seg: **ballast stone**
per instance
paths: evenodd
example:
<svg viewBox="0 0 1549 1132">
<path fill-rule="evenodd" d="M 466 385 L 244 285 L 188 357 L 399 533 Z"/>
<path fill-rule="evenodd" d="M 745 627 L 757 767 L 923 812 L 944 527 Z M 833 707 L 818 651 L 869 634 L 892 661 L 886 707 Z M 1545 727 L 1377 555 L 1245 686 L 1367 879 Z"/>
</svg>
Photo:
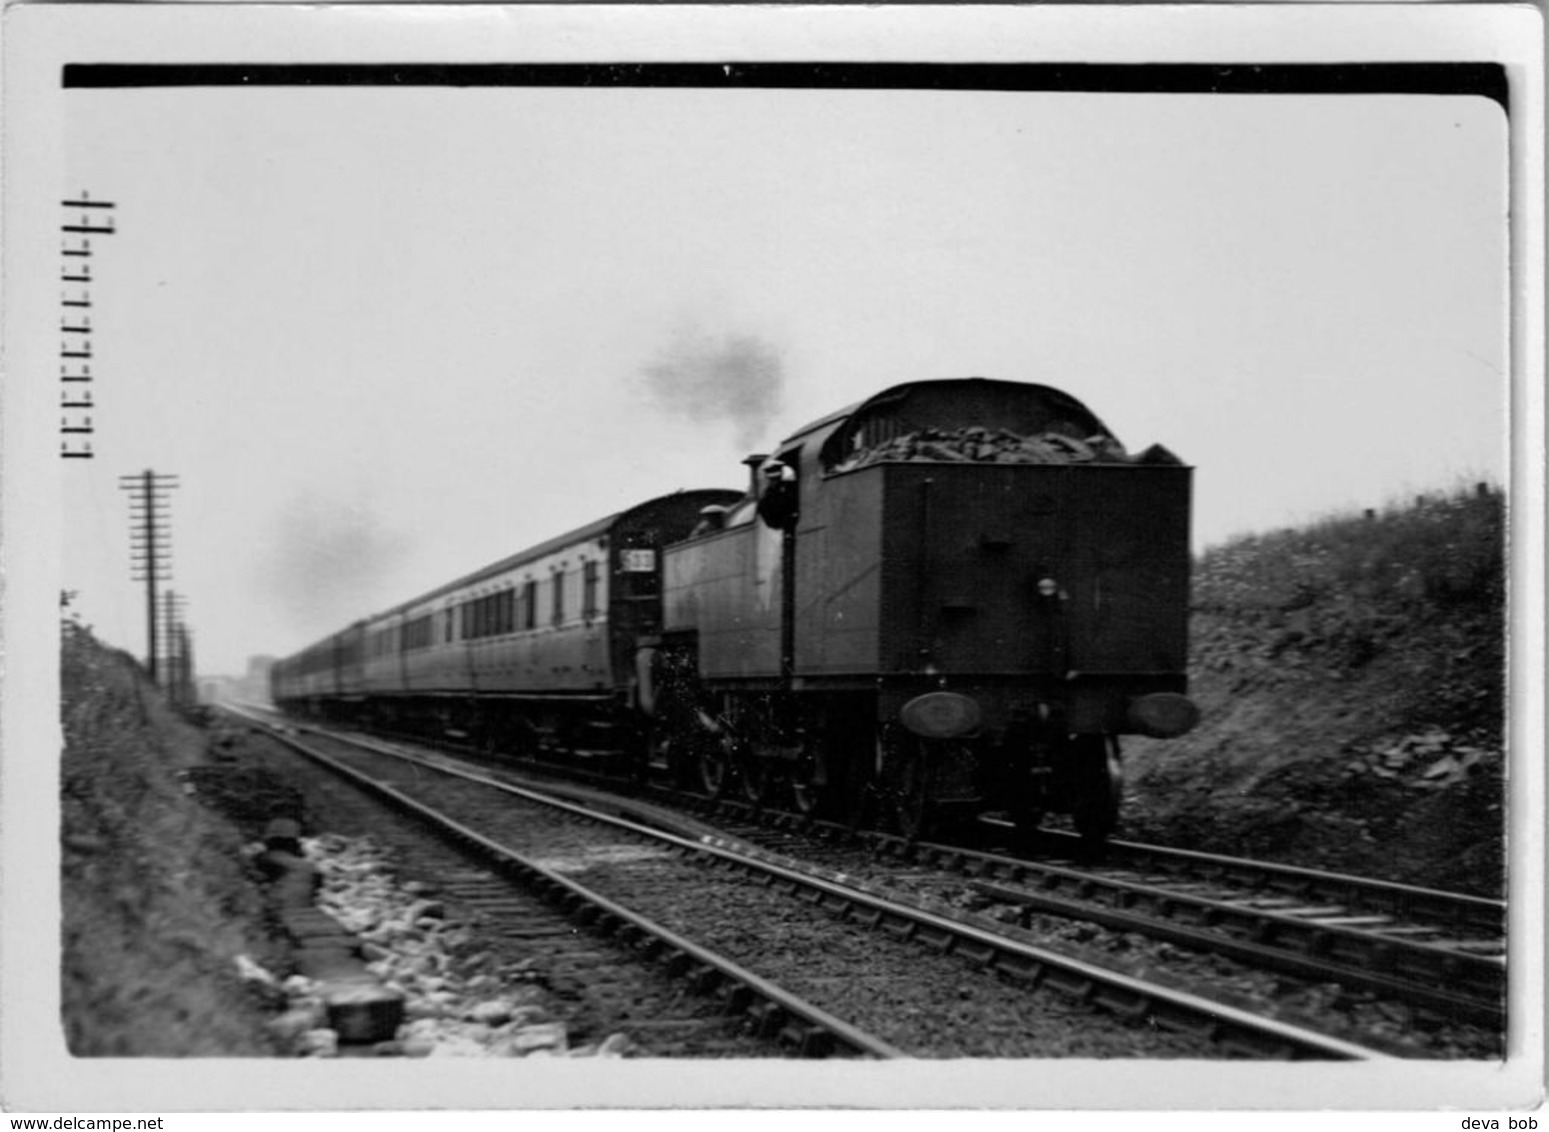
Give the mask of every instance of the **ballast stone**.
<svg viewBox="0 0 1549 1132">
<path fill-rule="evenodd" d="M 326 834 L 306 845 L 323 878 L 318 911 L 354 931 L 369 982 L 401 998 L 403 1012 L 395 1031 L 367 1045 L 354 1040 L 348 1026 L 340 1029 L 341 1056 L 357 1050 L 375 1056 L 436 1057 L 621 1057 L 633 1047 L 625 1034 L 614 1034 L 599 1043 L 570 1050 L 566 1024 L 552 1019 L 539 1000 L 543 992 L 530 982 L 508 982 L 517 966 L 507 967 L 505 980 L 482 969 L 494 960 L 487 950 L 454 962 L 452 949 L 470 944 L 468 929 L 446 920 L 446 904 L 429 898 L 436 889 L 421 882 L 396 883 L 382 853 L 368 838 L 352 839 Z M 331 981 L 312 986 L 317 1002 L 324 1003 Z M 459 968 L 477 971 L 470 978 L 459 975 Z M 314 920 L 307 930 L 321 930 L 322 925 Z"/>
</svg>

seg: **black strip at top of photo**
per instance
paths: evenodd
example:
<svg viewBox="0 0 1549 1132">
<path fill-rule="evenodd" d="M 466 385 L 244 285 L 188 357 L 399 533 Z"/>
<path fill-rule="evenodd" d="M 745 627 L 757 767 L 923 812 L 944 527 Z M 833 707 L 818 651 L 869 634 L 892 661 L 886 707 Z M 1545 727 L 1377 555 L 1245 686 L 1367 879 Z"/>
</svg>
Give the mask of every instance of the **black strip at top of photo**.
<svg viewBox="0 0 1549 1132">
<path fill-rule="evenodd" d="M 755 62 L 650 63 L 350 64 L 274 63 L 71 63 L 63 67 L 63 87 L 74 89 L 202 87 L 496 87 L 1046 91 L 1135 93 L 1476 95 L 1491 98 L 1507 109 L 1507 79 L 1503 65 L 1485 62 L 1310 63 L 1281 64 L 1079 63 Z"/>
</svg>

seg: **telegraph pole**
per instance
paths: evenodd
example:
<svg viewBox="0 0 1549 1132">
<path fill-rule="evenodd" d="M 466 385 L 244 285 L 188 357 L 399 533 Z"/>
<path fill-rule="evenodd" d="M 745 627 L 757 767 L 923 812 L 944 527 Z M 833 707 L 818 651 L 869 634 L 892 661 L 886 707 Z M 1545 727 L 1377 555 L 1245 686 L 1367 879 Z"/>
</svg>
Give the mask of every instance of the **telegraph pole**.
<svg viewBox="0 0 1549 1132">
<path fill-rule="evenodd" d="M 62 458 L 93 458 L 91 439 L 76 440 L 77 436 L 90 437 L 94 432 L 92 414 L 95 409 L 91 388 L 94 378 L 91 370 L 93 326 L 88 312 L 93 306 L 91 288 L 93 281 L 90 259 L 93 255 L 93 238 L 114 234 L 113 202 L 92 199 L 85 191 L 60 203 L 68 212 L 61 229 L 61 283 L 79 285 L 62 293 L 60 365 Z"/>
<path fill-rule="evenodd" d="M 182 619 L 184 598 L 168 588 L 163 595 L 164 636 L 163 641 L 165 663 L 162 670 L 164 686 L 173 692 L 175 697 L 180 671 L 179 645 L 178 632 Z"/>
<path fill-rule="evenodd" d="M 163 608 L 165 627 L 163 684 L 175 702 L 191 704 L 192 668 L 191 641 L 186 618 L 187 598 L 169 589 L 164 593 Z"/>
<path fill-rule="evenodd" d="M 158 673 L 157 592 L 158 581 L 171 580 L 171 537 L 165 527 L 169 517 L 167 492 L 179 486 L 176 476 L 158 474 L 148 468 L 139 475 L 120 476 L 120 489 L 131 492 L 131 517 L 138 525 L 131 535 L 132 580 L 146 582 L 147 624 L 147 662 L 152 681 L 156 682 Z"/>
<path fill-rule="evenodd" d="M 196 703 L 198 699 L 195 688 L 192 634 L 185 622 L 179 621 L 178 629 L 179 682 L 177 696 L 179 702 L 190 707 Z"/>
</svg>

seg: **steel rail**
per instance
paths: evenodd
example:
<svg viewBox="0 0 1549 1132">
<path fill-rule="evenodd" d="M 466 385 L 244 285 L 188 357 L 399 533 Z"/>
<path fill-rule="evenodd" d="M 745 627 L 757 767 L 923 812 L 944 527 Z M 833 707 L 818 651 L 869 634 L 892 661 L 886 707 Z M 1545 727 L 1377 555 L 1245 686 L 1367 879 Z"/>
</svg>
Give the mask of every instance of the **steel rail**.
<svg viewBox="0 0 1549 1132">
<path fill-rule="evenodd" d="M 886 1060 L 909 1056 L 904 1051 L 862 1031 L 721 956 L 558 873 L 536 863 L 408 795 L 270 728 L 269 724 L 254 720 L 270 730 L 276 740 L 478 852 L 497 866 L 573 912 L 582 923 L 594 924 L 663 961 L 671 972 L 687 977 L 697 994 L 723 993 L 729 1009 L 749 1015 L 762 1036 L 780 1036 L 796 1045 L 805 1056 L 824 1056 L 833 1051 L 827 1037 L 861 1054 Z M 395 752 L 379 751 L 392 757 L 405 758 L 434 769 L 528 796 L 526 791 Z M 595 816 L 567 803 L 559 804 L 595 820 Z M 555 804 L 539 795 L 531 795 L 532 800 Z M 356 741 L 330 736 L 334 741 L 350 743 Z"/>
<path fill-rule="evenodd" d="M 910 937 L 944 952 L 954 952 L 1010 978 L 1036 986 L 1045 984 L 1134 1020 L 1150 1020 L 1168 1028 L 1201 1034 L 1236 1052 L 1270 1057 L 1384 1061 L 1389 1056 L 1359 1045 L 1172 988 L 1158 985 L 1026 942 L 958 918 L 794 868 L 740 848 L 730 840 L 706 835 L 695 840 L 594 810 L 462 768 L 452 767 L 363 739 L 330 735 L 331 739 L 408 761 L 692 852 L 703 854 L 782 886 L 825 908 L 901 937 Z"/>
<path fill-rule="evenodd" d="M 1336 921 L 1352 918 L 1331 912 L 1325 919 L 1289 914 L 1281 909 L 1235 901 L 1043 862 L 1008 863 L 987 856 L 978 862 L 977 876 L 994 879 L 997 875 L 1041 887 L 1015 889 L 977 885 L 991 895 L 1045 908 L 1057 914 L 1114 921 L 1112 926 L 1158 934 L 1167 921 L 1185 920 L 1218 932 L 1232 932 L 1256 944 L 1254 962 L 1266 962 L 1313 977 L 1327 977 L 1391 993 L 1443 1011 L 1458 1011 L 1475 1020 L 1499 1025 L 1504 1008 L 1506 967 L 1502 957 L 1469 953 L 1442 944 L 1384 934 Z M 1196 931 L 1198 944 L 1216 949 L 1219 936 Z M 1114 901 L 1112 909 L 1085 903 L 1098 894 Z M 1081 902 L 1063 900 L 1053 894 L 1060 889 L 1075 890 Z M 1137 906 L 1153 913 L 1147 917 L 1136 913 Z"/>
<path fill-rule="evenodd" d="M 1164 938 L 1305 977 L 1334 981 L 1388 995 L 1453 1016 L 1496 1026 L 1504 1022 L 1506 967 L 1501 956 L 1472 953 L 1447 944 L 1388 934 L 1373 924 L 1368 931 L 1344 921 L 1359 919 L 1331 910 L 1325 918 L 1288 914 L 1272 906 L 1255 907 L 1251 901 L 1272 893 L 1292 893 L 1306 901 L 1335 901 L 1364 910 L 1430 921 L 1435 930 L 1479 930 L 1492 914 L 1498 932 L 1504 905 L 1482 898 L 1271 863 L 1117 841 L 1112 847 L 1145 852 L 1147 860 L 1166 860 L 1201 869 L 1201 876 L 1186 874 L 1179 879 L 1254 885 L 1261 890 L 1240 902 L 1104 874 L 1100 868 L 1078 868 L 1047 861 L 1011 857 L 957 846 L 909 840 L 888 834 L 864 833 L 859 836 L 880 852 L 973 877 L 972 887 L 993 898 L 1038 908 L 1046 912 Z M 856 836 L 841 827 L 785 819 L 785 815 L 771 815 L 774 826 L 844 837 Z M 735 801 L 724 806 L 755 821 L 759 816 Z M 1003 878 L 1028 887 L 1013 889 L 990 882 Z M 1086 903 L 1098 894 L 1112 904 Z M 1061 898 L 1060 891 L 1075 891 L 1076 899 Z"/>
<path fill-rule="evenodd" d="M 1113 839 L 1108 842 L 1109 866 L 1127 862 L 1137 869 L 1152 866 L 1161 871 L 1188 869 L 1198 878 L 1260 884 L 1275 891 L 1323 901 L 1341 900 L 1375 912 L 1389 912 L 1420 917 L 1460 932 L 1479 932 L 1495 938 L 1501 937 L 1507 908 L 1503 900 L 1285 864 Z M 775 828 L 813 831 L 832 837 L 858 837 L 888 852 L 936 864 L 951 864 L 952 860 L 992 862 L 1001 867 L 1038 866 L 1040 862 L 941 843 L 916 841 L 877 831 L 856 831 L 837 823 L 813 820 L 802 815 L 777 811 L 759 811 L 749 803 L 725 798 L 710 804 L 753 822 L 762 816 Z M 1072 859 L 1081 855 L 1079 836 L 1058 831 L 1041 831 L 1040 836 L 1052 844 L 1069 846 Z M 1119 854 L 1123 861 L 1112 860 L 1112 854 Z"/>
<path fill-rule="evenodd" d="M 1118 840 L 1112 840 L 1108 847 L 1133 862 L 1167 868 L 1182 864 L 1206 877 L 1219 876 L 1230 879 L 1264 880 L 1270 887 L 1312 899 L 1345 900 L 1378 911 L 1390 911 L 1429 918 L 1461 932 L 1478 931 L 1500 935 L 1507 911 L 1503 900 L 1295 866 Z"/>
<path fill-rule="evenodd" d="M 1156 865 L 1158 871 L 1198 870 L 1183 878 L 1258 885 L 1270 892 L 1294 895 L 1309 900 L 1342 902 L 1368 912 L 1412 916 L 1442 930 L 1484 933 L 1491 941 L 1504 939 L 1505 901 L 1277 863 L 1116 840 L 1108 843 L 1109 850 L 1120 851 L 1128 861 L 1105 860 L 1105 867 Z M 1090 872 L 1036 859 L 1014 857 L 942 843 L 914 842 L 888 833 L 856 832 L 832 823 L 809 822 L 797 815 L 772 815 L 775 828 L 807 829 L 830 836 L 858 837 L 889 854 L 980 875 L 1010 875 L 1018 879 L 1030 873 L 1059 870 L 1083 881 L 1095 876 Z M 1074 835 L 1046 831 L 1042 836 L 1070 843 L 1075 857 L 1079 839 Z M 722 803 L 750 821 L 756 817 L 751 808 L 740 802 Z"/>
<path fill-rule="evenodd" d="M 1354 935 L 1346 937 L 1360 948 L 1359 960 L 1368 965 L 1358 967 L 1321 957 L 1319 940 L 1305 939 L 1306 950 L 1293 949 L 1272 938 L 1274 932 L 1252 928 L 1248 937 L 1224 936 L 1214 929 L 1230 917 L 1250 918 L 1243 908 L 1156 889 L 1155 898 L 1162 905 L 1195 907 L 1207 927 L 1199 928 L 1127 910 L 1063 899 L 1040 892 L 983 881 L 971 881 L 971 888 L 994 899 L 1073 919 L 1094 922 L 1118 931 L 1133 931 L 1221 955 L 1245 963 L 1319 981 L 1331 981 L 1388 995 L 1458 1018 L 1498 1026 L 1503 1022 L 1504 998 L 1503 970 L 1492 971 L 1503 978 L 1485 990 L 1470 984 L 1464 992 L 1451 989 L 1445 982 L 1421 982 L 1431 971 L 1407 979 L 1380 969 L 1387 941 Z M 1449 951 L 1437 960 L 1443 963 L 1463 958 Z M 1290 926 L 1316 929 L 1314 924 Z"/>
</svg>

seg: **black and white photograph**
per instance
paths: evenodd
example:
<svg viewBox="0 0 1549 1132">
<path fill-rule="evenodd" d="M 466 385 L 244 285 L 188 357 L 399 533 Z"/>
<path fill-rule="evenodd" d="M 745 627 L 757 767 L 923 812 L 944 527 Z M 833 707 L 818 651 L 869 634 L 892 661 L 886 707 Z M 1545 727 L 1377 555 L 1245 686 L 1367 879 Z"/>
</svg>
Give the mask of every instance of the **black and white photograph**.
<svg viewBox="0 0 1549 1132">
<path fill-rule="evenodd" d="M 3 838 L 0 1097 L 17 1112 L 613 1109 L 1384 1110 L 1543 1112 L 1543 21 L 1533 6 L 897 7 L 26 5 L 6 9 Z"/>
</svg>

